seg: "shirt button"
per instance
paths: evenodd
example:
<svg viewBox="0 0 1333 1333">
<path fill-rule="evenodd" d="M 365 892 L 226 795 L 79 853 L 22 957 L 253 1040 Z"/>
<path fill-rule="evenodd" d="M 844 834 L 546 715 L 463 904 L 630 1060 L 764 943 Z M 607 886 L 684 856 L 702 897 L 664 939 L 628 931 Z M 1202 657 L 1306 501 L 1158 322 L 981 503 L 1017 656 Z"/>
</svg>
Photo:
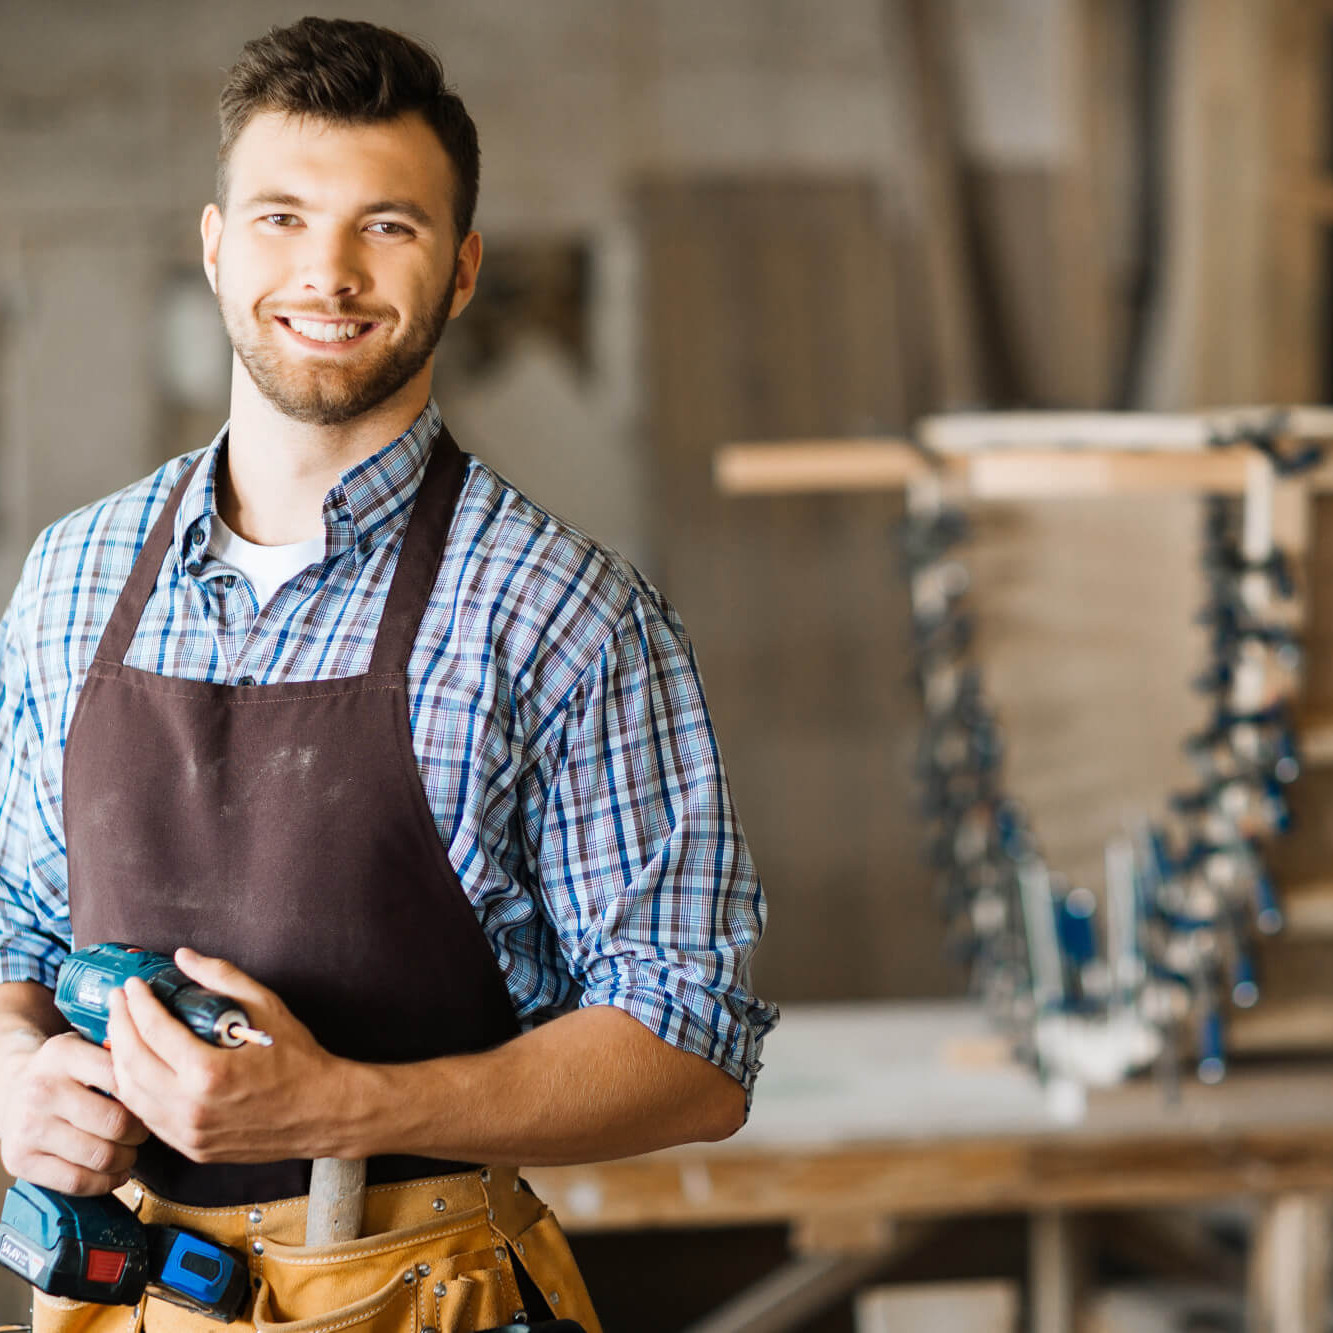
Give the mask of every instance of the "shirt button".
<svg viewBox="0 0 1333 1333">
<path fill-rule="evenodd" d="M 222 581 L 223 585 L 226 589 L 230 589 L 234 587 L 237 580 L 235 575 L 228 574 L 223 577 Z"/>
<path fill-rule="evenodd" d="M 196 527 L 191 534 L 191 541 L 193 545 L 198 546 L 202 544 L 205 540 L 202 528 Z"/>
<path fill-rule="evenodd" d="M 360 552 L 364 555 L 368 555 L 373 548 L 373 541 L 369 536 L 362 539 L 359 545 Z"/>
<path fill-rule="evenodd" d="M 237 683 L 241 686 L 253 686 L 257 683 L 255 677 L 247 674 L 247 675 L 241 677 Z"/>
</svg>

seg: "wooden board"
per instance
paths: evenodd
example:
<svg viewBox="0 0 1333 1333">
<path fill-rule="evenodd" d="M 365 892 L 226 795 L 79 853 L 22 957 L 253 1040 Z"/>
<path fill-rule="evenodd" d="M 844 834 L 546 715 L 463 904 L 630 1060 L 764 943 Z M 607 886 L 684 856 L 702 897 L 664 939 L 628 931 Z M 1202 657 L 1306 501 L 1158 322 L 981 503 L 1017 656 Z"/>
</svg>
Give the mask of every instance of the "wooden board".
<svg viewBox="0 0 1333 1333">
<path fill-rule="evenodd" d="M 759 989 L 805 999 L 949 993 L 961 983 L 943 958 L 943 935 L 921 853 L 910 774 L 919 717 L 905 649 L 909 623 L 907 589 L 898 572 L 894 525 L 903 510 L 901 496 L 828 496 L 734 500 L 717 495 L 711 478 L 714 448 L 723 440 L 893 431 L 911 415 L 898 384 L 890 232 L 868 182 L 711 180 L 657 183 L 641 192 L 656 556 L 648 571 L 679 608 L 695 642 L 737 803 L 770 897 L 770 929 L 757 963 Z"/>
</svg>

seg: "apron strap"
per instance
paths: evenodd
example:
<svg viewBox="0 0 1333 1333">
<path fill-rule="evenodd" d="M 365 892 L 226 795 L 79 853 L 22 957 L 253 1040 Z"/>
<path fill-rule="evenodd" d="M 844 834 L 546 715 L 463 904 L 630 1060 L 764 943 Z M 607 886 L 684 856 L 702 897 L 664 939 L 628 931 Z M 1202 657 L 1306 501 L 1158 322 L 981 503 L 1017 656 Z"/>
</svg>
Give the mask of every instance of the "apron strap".
<svg viewBox="0 0 1333 1333">
<path fill-rule="evenodd" d="M 191 464 L 173 487 L 138 556 L 106 627 L 95 654 L 95 661 L 117 665 L 123 663 L 157 581 L 163 561 L 174 535 L 174 524 L 185 490 L 207 455 L 206 450 Z"/>
<path fill-rule="evenodd" d="M 454 514 L 466 474 L 466 459 L 443 424 L 435 439 L 401 545 L 398 560 L 378 631 L 369 669 L 372 674 L 405 672 L 414 642 L 434 589 Z"/>
<path fill-rule="evenodd" d="M 404 672 L 420 624 L 431 596 L 466 472 L 466 460 L 443 425 L 432 447 L 405 534 L 371 658 L 371 673 Z M 142 547 L 96 651 L 95 660 L 118 665 L 124 662 L 174 536 L 175 519 L 185 491 L 207 454 L 201 454 L 177 481 Z"/>
</svg>

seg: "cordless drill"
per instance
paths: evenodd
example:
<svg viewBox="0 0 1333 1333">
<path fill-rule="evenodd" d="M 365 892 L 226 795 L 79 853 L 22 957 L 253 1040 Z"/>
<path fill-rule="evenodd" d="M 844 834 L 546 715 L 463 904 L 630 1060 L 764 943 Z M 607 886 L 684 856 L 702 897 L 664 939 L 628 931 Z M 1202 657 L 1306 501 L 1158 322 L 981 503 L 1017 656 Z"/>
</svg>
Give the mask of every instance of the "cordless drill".
<svg viewBox="0 0 1333 1333">
<path fill-rule="evenodd" d="M 136 1305 L 148 1289 L 159 1297 L 229 1323 L 239 1316 L 247 1300 L 249 1283 L 244 1255 L 176 1227 L 143 1224 L 115 1196 L 87 1197 L 66 1196 L 22 1180 L 7 1192 L 0 1215 L 0 1262 L 49 1295 L 108 1305 Z M 57 977 L 56 1006 L 75 1030 L 87 1040 L 106 1046 L 110 994 L 134 975 L 143 979 L 163 1006 L 200 1038 L 217 1046 L 234 1047 L 247 1043 L 271 1044 L 271 1038 L 251 1027 L 244 1009 L 233 999 L 193 983 L 165 955 L 109 942 L 71 953 Z"/>
</svg>

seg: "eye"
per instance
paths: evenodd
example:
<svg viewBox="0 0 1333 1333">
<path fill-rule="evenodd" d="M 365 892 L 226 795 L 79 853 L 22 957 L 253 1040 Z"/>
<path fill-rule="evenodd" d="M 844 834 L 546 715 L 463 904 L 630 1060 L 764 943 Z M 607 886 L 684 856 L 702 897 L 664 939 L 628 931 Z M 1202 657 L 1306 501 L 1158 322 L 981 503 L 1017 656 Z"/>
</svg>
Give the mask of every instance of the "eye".
<svg viewBox="0 0 1333 1333">
<path fill-rule="evenodd" d="M 300 220 L 295 215 L 283 213 L 272 213 L 263 216 L 260 220 L 274 227 L 289 228 L 299 225 Z"/>
<path fill-rule="evenodd" d="M 391 236 L 410 236 L 414 234 L 411 229 L 400 223 L 386 220 L 380 220 L 369 224 L 368 229 L 380 235 Z"/>
</svg>

